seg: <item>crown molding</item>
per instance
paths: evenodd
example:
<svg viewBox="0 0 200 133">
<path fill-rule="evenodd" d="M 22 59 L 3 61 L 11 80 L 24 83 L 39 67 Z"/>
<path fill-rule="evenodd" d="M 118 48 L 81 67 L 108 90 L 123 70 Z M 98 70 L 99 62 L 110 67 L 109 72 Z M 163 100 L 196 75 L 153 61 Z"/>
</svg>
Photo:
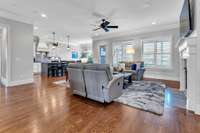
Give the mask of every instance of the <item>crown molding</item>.
<svg viewBox="0 0 200 133">
<path fill-rule="evenodd" d="M 27 16 L 24 16 L 20 14 L 14 12 L 1 8 L 0 9 L 0 17 L 2 17 L 7 19 L 14 20 L 20 22 L 26 23 L 29 24 L 33 24 L 34 22 L 34 20 Z"/>
</svg>

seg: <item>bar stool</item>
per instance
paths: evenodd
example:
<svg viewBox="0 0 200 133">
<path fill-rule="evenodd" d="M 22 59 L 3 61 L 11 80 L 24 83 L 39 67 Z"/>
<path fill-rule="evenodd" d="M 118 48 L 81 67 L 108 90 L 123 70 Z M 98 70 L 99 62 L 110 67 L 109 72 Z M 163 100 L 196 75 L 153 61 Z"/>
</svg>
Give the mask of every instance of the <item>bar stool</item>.
<svg viewBox="0 0 200 133">
<path fill-rule="evenodd" d="M 52 76 L 55 77 L 58 75 L 58 64 L 56 63 L 51 63 L 51 66 Z"/>
<path fill-rule="evenodd" d="M 63 76 L 62 63 L 57 63 L 57 76 Z"/>
<path fill-rule="evenodd" d="M 62 70 L 63 76 L 64 76 L 67 70 L 67 62 L 66 61 L 62 61 Z"/>
</svg>

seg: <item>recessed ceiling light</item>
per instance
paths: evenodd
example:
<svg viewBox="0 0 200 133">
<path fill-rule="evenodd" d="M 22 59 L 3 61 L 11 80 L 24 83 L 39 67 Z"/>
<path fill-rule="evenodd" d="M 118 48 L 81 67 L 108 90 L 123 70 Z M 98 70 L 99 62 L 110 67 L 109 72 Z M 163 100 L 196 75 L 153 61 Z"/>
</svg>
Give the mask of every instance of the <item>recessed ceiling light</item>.
<svg viewBox="0 0 200 133">
<path fill-rule="evenodd" d="M 151 4 L 149 3 L 145 3 L 143 6 L 143 8 L 147 8 L 151 7 Z"/>
<path fill-rule="evenodd" d="M 34 26 L 34 30 L 38 30 L 39 28 L 40 27 Z"/>
<path fill-rule="evenodd" d="M 42 12 L 41 17 L 46 18 L 47 16 L 47 15 L 43 13 Z"/>
<path fill-rule="evenodd" d="M 152 22 L 152 25 L 156 25 L 157 23 L 156 22 Z"/>
</svg>

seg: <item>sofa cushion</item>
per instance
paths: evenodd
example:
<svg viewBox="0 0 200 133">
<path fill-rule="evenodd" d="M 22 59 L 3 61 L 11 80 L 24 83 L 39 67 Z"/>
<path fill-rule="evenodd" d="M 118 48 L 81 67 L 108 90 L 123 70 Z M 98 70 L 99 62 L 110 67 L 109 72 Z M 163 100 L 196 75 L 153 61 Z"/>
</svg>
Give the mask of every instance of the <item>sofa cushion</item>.
<svg viewBox="0 0 200 133">
<path fill-rule="evenodd" d="M 113 79 L 110 67 L 108 64 L 85 64 L 84 67 L 84 69 L 94 70 L 101 71 L 106 71 L 106 73 L 108 77 L 109 81 Z"/>
<path fill-rule="evenodd" d="M 84 65 L 83 67 L 83 64 L 79 63 L 70 63 L 68 66 L 68 68 L 83 69 Z"/>
<path fill-rule="evenodd" d="M 137 70 L 137 64 L 132 64 L 131 66 L 131 70 Z"/>
</svg>

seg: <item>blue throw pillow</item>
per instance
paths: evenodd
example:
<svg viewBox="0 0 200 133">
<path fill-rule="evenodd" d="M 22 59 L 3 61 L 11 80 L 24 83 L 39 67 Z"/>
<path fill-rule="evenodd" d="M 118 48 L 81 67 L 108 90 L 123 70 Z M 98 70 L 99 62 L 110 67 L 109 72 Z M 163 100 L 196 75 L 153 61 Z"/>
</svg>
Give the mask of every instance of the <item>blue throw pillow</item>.
<svg viewBox="0 0 200 133">
<path fill-rule="evenodd" d="M 131 66 L 131 70 L 136 70 L 137 66 L 137 64 L 132 64 Z"/>
</svg>

